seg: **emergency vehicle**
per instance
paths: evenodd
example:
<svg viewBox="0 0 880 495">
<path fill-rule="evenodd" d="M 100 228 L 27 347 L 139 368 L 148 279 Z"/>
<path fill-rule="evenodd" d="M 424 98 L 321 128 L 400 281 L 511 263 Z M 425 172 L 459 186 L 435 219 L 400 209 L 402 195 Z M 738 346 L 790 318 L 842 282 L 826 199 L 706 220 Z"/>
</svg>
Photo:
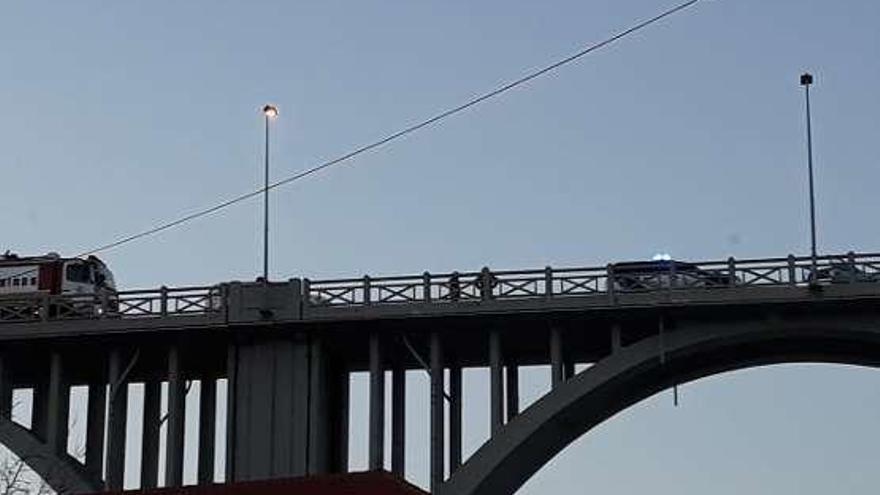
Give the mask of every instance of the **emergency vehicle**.
<svg viewBox="0 0 880 495">
<path fill-rule="evenodd" d="M 115 284 L 112 273 L 102 261 L 93 255 L 84 259 L 78 258 L 64 258 L 56 253 L 49 253 L 43 256 L 21 257 L 8 251 L 0 257 L 0 297 L 14 297 L 38 294 L 57 295 L 83 295 L 105 293 L 115 293 Z"/>
</svg>

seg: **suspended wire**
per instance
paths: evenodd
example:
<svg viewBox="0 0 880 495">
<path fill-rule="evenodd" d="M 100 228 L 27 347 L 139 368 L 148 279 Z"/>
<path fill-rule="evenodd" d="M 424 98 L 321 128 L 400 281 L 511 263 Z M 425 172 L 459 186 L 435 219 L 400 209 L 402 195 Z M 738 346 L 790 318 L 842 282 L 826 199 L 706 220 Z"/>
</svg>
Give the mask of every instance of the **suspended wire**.
<svg viewBox="0 0 880 495">
<path fill-rule="evenodd" d="M 112 249 L 145 237 L 153 235 L 226 208 L 276 188 L 310 176 L 330 167 L 346 162 L 357 156 L 385 145 L 461 112 L 542 76 L 626 37 L 696 4 L 702 0 L 689 0 L 641 22 L 602 41 L 588 46 L 569 56 L 512 81 L 450 109 L 437 114 L 427 119 L 391 134 L 379 140 L 360 147 L 343 155 L 320 164 L 273 183 L 268 186 L 227 200 L 210 207 L 143 231 L 94 248 L 76 256 L 83 257 Z"/>
</svg>

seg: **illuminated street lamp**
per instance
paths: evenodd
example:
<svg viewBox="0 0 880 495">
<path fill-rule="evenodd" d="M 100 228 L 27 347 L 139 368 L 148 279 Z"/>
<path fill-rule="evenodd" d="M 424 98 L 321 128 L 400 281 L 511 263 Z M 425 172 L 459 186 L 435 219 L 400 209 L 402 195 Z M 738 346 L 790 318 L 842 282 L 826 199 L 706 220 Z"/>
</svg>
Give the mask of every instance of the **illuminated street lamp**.
<svg viewBox="0 0 880 495">
<path fill-rule="evenodd" d="M 269 182 L 269 141 L 270 121 L 278 117 L 279 112 L 277 107 L 268 103 L 261 109 L 264 115 L 265 125 L 264 175 L 264 237 L 263 242 L 264 246 L 263 261 L 263 279 L 264 283 L 268 283 L 269 279 Z"/>
</svg>

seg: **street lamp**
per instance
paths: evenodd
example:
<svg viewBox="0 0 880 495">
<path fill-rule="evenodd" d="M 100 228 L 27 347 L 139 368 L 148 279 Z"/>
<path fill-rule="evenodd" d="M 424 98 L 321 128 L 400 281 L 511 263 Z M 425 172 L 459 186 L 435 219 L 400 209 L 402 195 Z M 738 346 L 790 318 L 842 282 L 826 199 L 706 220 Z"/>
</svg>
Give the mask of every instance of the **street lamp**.
<svg viewBox="0 0 880 495">
<path fill-rule="evenodd" d="M 800 83 L 805 89 L 807 146 L 808 158 L 809 190 L 810 221 L 811 235 L 811 263 L 812 267 L 810 281 L 811 285 L 817 282 L 817 258 L 816 235 L 815 206 L 813 167 L 812 138 L 811 123 L 810 100 L 810 87 L 814 81 L 813 76 L 809 73 L 805 73 L 800 76 Z"/>
<path fill-rule="evenodd" d="M 264 173 L 264 234 L 263 245 L 263 279 L 264 283 L 268 283 L 269 279 L 269 181 L 269 142 L 270 120 L 274 120 L 279 114 L 277 107 L 268 103 L 261 109 L 264 115 L 265 125 Z"/>
</svg>

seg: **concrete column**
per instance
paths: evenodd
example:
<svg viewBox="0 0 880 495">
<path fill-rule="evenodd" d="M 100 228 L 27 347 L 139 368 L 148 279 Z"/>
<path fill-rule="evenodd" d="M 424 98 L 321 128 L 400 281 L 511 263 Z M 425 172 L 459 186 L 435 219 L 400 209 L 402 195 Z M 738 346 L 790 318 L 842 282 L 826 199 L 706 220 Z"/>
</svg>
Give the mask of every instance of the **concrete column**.
<svg viewBox="0 0 880 495">
<path fill-rule="evenodd" d="M 61 354 L 56 351 L 51 353 L 50 363 L 47 404 L 48 404 L 47 419 L 47 444 L 53 453 L 57 455 L 65 455 L 67 451 L 69 403 L 69 386 L 65 379 Z"/>
<path fill-rule="evenodd" d="M 394 367 L 392 379 L 392 436 L 391 449 L 392 473 L 402 478 L 405 473 L 405 411 L 406 369 L 399 364 Z"/>
<path fill-rule="evenodd" d="M 294 396 L 289 411 L 285 413 L 282 409 L 277 409 L 272 421 L 277 430 L 283 423 L 291 432 L 291 440 L 283 449 L 290 452 L 290 462 L 286 468 L 281 467 L 285 465 L 278 460 L 284 456 L 275 455 L 275 465 L 274 476 L 304 476 L 308 474 L 309 436 L 309 425 L 315 421 L 310 417 L 311 403 L 317 396 L 310 388 L 310 345 L 301 334 L 298 339 L 292 346 L 292 357 L 289 372 L 293 378 L 291 382 L 292 388 L 280 388 L 285 380 L 279 371 L 275 377 L 276 390 L 290 390 L 289 394 L 295 394 L 299 391 L 309 391 L 305 396 Z M 276 361 L 279 365 L 278 369 L 281 370 L 281 357 L 276 354 Z M 280 442 L 275 442 L 276 447 L 281 447 Z"/>
<path fill-rule="evenodd" d="M 245 481 L 284 477 L 306 476 L 310 465 L 309 453 L 316 451 L 316 447 L 310 447 L 311 429 L 316 420 L 309 415 L 315 410 L 310 407 L 311 401 L 322 395 L 322 391 L 312 390 L 310 376 L 310 344 L 303 334 L 285 334 L 269 340 L 257 339 L 251 342 L 239 342 L 236 356 L 235 382 L 231 392 L 235 397 L 235 437 L 233 451 L 226 454 L 235 456 L 233 480 Z"/>
<path fill-rule="evenodd" d="M 122 353 L 119 349 L 113 349 L 110 353 L 108 367 L 108 379 L 110 387 L 107 451 L 107 470 L 106 483 L 109 491 L 119 491 L 123 488 L 125 460 L 126 426 L 128 398 L 128 384 L 122 375 L 124 368 Z"/>
<path fill-rule="evenodd" d="M 338 393 L 336 407 L 337 429 L 337 436 L 336 440 L 337 444 L 336 471 L 340 473 L 344 473 L 348 472 L 349 443 L 349 415 L 350 393 L 350 375 L 347 369 L 343 368 L 338 372 Z"/>
<path fill-rule="evenodd" d="M 335 465 L 334 451 L 336 446 L 335 441 L 336 417 L 337 383 L 332 371 L 330 351 L 320 336 L 312 334 L 311 338 L 309 363 L 310 369 L 309 415 L 310 421 L 308 463 L 308 475 L 321 475 L 333 472 Z"/>
<path fill-rule="evenodd" d="M 147 380 L 144 385 L 143 421 L 142 438 L 141 489 L 157 488 L 159 450 L 160 442 L 161 396 L 161 382 L 154 380 Z"/>
<path fill-rule="evenodd" d="M 510 422 L 515 416 L 519 414 L 518 374 L 518 366 L 513 363 L 509 363 L 506 367 L 506 375 L 507 381 L 506 385 L 507 413 L 507 422 Z"/>
<path fill-rule="evenodd" d="M 450 474 L 460 467 L 462 462 L 462 370 L 460 365 L 456 363 L 450 366 L 450 410 L 449 415 L 450 421 L 449 444 Z"/>
<path fill-rule="evenodd" d="M 215 437 L 216 417 L 216 381 L 210 377 L 201 380 L 200 391 L 199 414 L 198 480 L 198 484 L 213 484 L 214 478 Z"/>
<path fill-rule="evenodd" d="M 384 389 L 385 380 L 381 344 L 379 334 L 374 332 L 370 335 L 369 346 L 370 387 L 369 406 L 369 470 L 384 470 Z"/>
<path fill-rule="evenodd" d="M 236 343 L 230 343 L 227 347 L 227 366 L 226 370 L 227 378 L 227 398 L 226 421 L 226 454 L 225 479 L 227 483 L 237 481 L 235 463 L 237 455 L 236 436 L 236 425 L 238 424 L 236 404 L 237 400 L 237 387 L 238 347 Z"/>
<path fill-rule="evenodd" d="M 0 355 L 0 418 L 11 419 L 12 399 L 12 395 L 13 389 L 11 371 L 9 364 L 9 360 L 2 355 Z"/>
<path fill-rule="evenodd" d="M 185 413 L 185 382 L 182 370 L 182 359 L 180 350 L 177 345 L 172 345 L 168 351 L 167 368 L 168 388 L 168 424 L 166 434 L 166 456 L 165 485 L 169 487 L 177 487 L 182 486 L 183 470 L 184 427 Z"/>
<path fill-rule="evenodd" d="M 442 348 L 439 333 L 435 331 L 430 334 L 430 345 L 431 417 L 430 428 L 431 432 L 430 441 L 430 493 L 436 493 L 444 480 L 444 395 L 444 372 Z"/>
<path fill-rule="evenodd" d="M 564 362 L 564 380 L 569 380 L 574 377 L 575 373 L 575 365 L 574 361 L 570 359 L 566 359 Z"/>
<path fill-rule="evenodd" d="M 106 413 L 106 403 L 107 387 L 102 379 L 88 383 L 88 388 L 86 434 L 86 442 L 85 465 L 87 471 L 96 479 L 103 479 L 104 465 L 104 448 Z"/>
<path fill-rule="evenodd" d="M 32 399 L 31 424 L 31 431 L 39 438 L 45 441 L 46 439 L 48 415 L 48 382 L 44 377 L 40 377 L 38 382 L 34 384 Z"/>
<path fill-rule="evenodd" d="M 551 382 L 552 388 L 556 388 L 564 381 L 563 356 L 563 347 L 561 331 L 557 328 L 551 328 L 550 333 L 550 351 L 551 373 Z"/>
<path fill-rule="evenodd" d="M 493 330 L 489 336 L 490 390 L 490 434 L 493 438 L 503 425 L 503 404 L 502 355 L 500 334 L 497 330 Z"/>
<path fill-rule="evenodd" d="M 621 325 L 618 323 L 614 323 L 611 328 L 610 336 L 611 340 L 611 352 L 616 353 L 621 350 L 622 346 L 621 337 Z"/>
</svg>

